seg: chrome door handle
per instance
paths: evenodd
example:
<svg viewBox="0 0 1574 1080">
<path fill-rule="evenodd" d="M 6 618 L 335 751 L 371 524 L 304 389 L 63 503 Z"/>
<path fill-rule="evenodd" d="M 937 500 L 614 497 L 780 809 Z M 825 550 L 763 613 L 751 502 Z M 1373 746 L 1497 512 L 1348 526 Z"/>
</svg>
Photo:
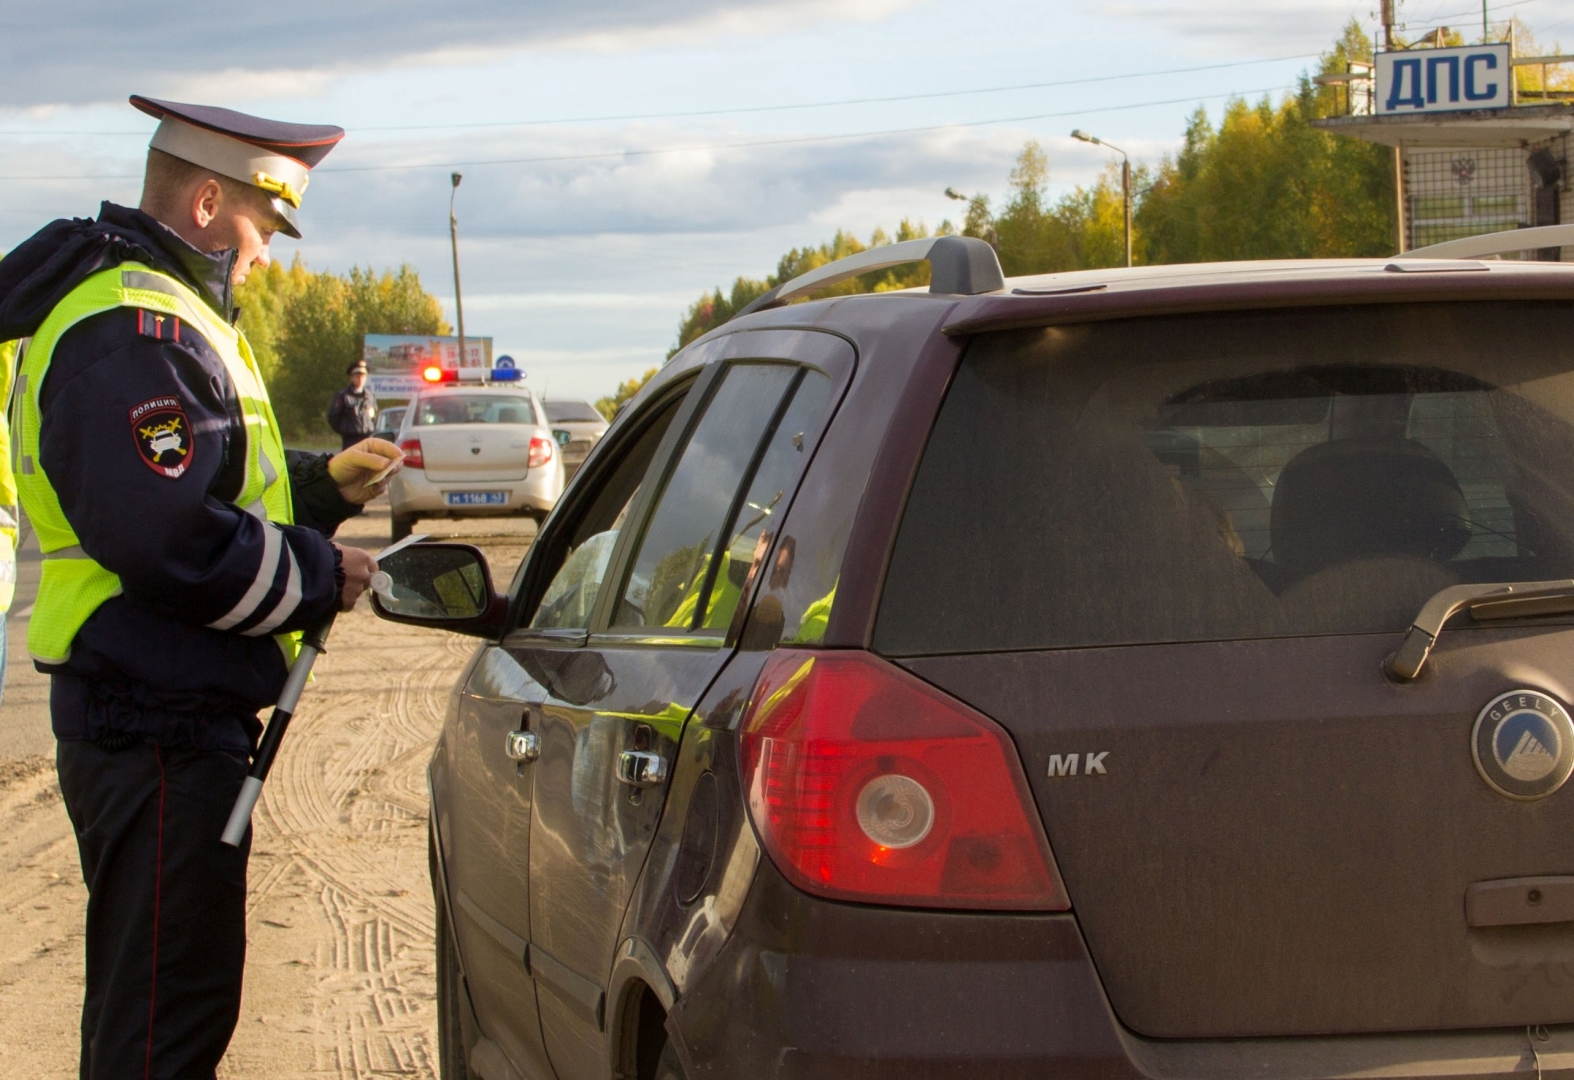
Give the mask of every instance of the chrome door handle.
<svg viewBox="0 0 1574 1080">
<path fill-rule="evenodd" d="M 617 771 L 619 782 L 639 787 L 650 787 L 660 785 L 667 780 L 667 762 L 660 754 L 647 751 L 625 751 L 619 754 Z"/>
<path fill-rule="evenodd" d="M 521 762 L 532 762 L 540 757 L 540 737 L 534 732 L 526 730 L 514 730 L 507 734 L 505 744 L 505 752 L 510 759 Z"/>
</svg>

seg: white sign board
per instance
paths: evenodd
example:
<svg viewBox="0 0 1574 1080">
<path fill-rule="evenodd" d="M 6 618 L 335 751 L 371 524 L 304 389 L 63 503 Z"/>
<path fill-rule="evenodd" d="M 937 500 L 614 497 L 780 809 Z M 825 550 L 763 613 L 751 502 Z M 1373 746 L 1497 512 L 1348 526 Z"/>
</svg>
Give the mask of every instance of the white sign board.
<svg viewBox="0 0 1574 1080">
<path fill-rule="evenodd" d="M 1512 72 L 1508 43 L 1472 46 L 1385 52 L 1376 55 L 1376 111 L 1378 115 L 1405 115 L 1509 107 Z"/>
<path fill-rule="evenodd" d="M 391 400 L 406 400 L 424 385 L 421 373 L 425 367 L 435 365 L 447 370 L 457 370 L 462 378 L 480 379 L 492 365 L 492 338 L 466 336 L 464 361 L 460 362 L 457 338 L 452 336 L 365 334 L 363 340 L 363 357 L 369 368 L 369 382 L 376 398 Z"/>
</svg>

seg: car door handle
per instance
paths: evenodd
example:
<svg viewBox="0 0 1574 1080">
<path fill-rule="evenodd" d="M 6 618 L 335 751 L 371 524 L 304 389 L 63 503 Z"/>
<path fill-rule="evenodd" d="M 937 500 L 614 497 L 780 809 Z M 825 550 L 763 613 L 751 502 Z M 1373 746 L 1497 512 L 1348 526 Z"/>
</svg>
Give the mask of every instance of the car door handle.
<svg viewBox="0 0 1574 1080">
<path fill-rule="evenodd" d="M 619 781 L 636 787 L 648 787 L 660 785 L 667 779 L 667 762 L 658 753 L 647 751 L 624 751 L 619 755 L 617 772 Z"/>
<path fill-rule="evenodd" d="M 534 732 L 526 730 L 516 730 L 508 732 L 505 742 L 505 752 L 510 759 L 521 762 L 534 762 L 540 755 L 540 737 Z"/>
</svg>

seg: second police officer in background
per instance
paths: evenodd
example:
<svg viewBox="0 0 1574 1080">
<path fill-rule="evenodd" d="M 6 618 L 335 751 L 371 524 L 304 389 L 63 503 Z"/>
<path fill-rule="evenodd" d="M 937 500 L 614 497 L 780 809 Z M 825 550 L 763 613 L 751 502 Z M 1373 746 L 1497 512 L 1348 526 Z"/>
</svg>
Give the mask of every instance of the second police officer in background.
<svg viewBox="0 0 1574 1080">
<path fill-rule="evenodd" d="M 17 474 L 21 499 L 45 557 L 27 645 L 39 669 L 49 674 L 59 777 L 88 888 L 82 1077 L 212 1077 L 237 1021 L 244 959 L 247 844 L 235 851 L 218 840 L 261 729 L 256 713 L 278 699 L 301 629 L 358 599 L 376 566 L 370 555 L 329 541 L 338 525 L 383 488 L 367 482 L 401 456 L 392 444 L 372 439 L 334 457 L 286 452 L 251 349 L 234 325 L 233 288 L 266 259 L 272 233 L 298 236 L 296 214 L 309 172 L 344 134 L 340 128 L 275 123 L 226 110 L 132 97 L 133 105 L 161 120 L 152 141 L 139 209 L 104 203 L 99 218 L 54 221 L 0 261 L 0 341 L 26 337 L 17 378 Z"/>
<path fill-rule="evenodd" d="M 377 406 L 374 392 L 368 385 L 368 368 L 363 360 L 358 360 L 347 368 L 346 373 L 350 380 L 349 384 L 336 393 L 331 403 L 327 416 L 330 427 L 341 436 L 342 448 L 347 448 L 372 434 L 376 429 Z"/>
</svg>

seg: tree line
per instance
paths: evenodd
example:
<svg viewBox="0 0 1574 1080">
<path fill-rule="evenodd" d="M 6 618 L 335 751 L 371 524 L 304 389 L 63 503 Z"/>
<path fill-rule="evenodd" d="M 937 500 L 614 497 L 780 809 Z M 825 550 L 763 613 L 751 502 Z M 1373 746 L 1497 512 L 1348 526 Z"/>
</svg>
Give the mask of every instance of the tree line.
<svg viewBox="0 0 1574 1080">
<path fill-rule="evenodd" d="M 423 289 L 418 274 L 408 265 L 378 274 L 370 268 L 352 268 L 346 275 L 309 271 L 298 255 L 287 268 L 277 263 L 253 273 L 237 291 L 239 326 L 251 344 L 286 439 L 297 442 L 329 442 L 334 438 L 325 421 L 331 395 L 346 383 L 345 369 L 362 356 L 365 333 L 440 335 L 451 333 L 438 300 Z"/>
<path fill-rule="evenodd" d="M 1342 112 L 1338 88 L 1314 82 L 1314 75 L 1347 72 L 1350 61 L 1372 61 L 1372 42 L 1353 19 L 1311 72 L 1303 73 L 1295 90 L 1278 100 L 1231 100 L 1216 126 L 1201 107 L 1190 118 L 1181 149 L 1155 166 L 1138 165 L 1133 171 L 1133 261 L 1139 265 L 1249 259 L 1385 256 L 1392 253 L 1395 229 L 1393 160 L 1390 149 L 1315 129 L 1310 122 Z M 1124 263 L 1123 199 L 1118 165 L 1110 165 L 1096 181 L 1053 199 L 1049 195 L 1050 161 L 1039 142 L 1026 143 L 1007 179 L 1009 192 L 998 207 L 987 193 L 971 195 L 961 222 L 942 221 L 934 234 L 980 237 L 994 246 L 1005 274 L 1015 276 L 1117 266 Z M 894 240 L 878 228 L 866 243 L 843 231 L 817 247 L 795 248 L 780 258 L 775 272 L 762 279 L 742 277 L 697 299 L 682 317 L 671 354 L 728 319 L 770 287 L 828 262 Z M 816 294 L 829 296 L 927 285 L 928 265 L 917 264 L 863 276 Z M 898 241 L 931 235 L 923 222 L 901 221 L 893 238 Z"/>
</svg>

